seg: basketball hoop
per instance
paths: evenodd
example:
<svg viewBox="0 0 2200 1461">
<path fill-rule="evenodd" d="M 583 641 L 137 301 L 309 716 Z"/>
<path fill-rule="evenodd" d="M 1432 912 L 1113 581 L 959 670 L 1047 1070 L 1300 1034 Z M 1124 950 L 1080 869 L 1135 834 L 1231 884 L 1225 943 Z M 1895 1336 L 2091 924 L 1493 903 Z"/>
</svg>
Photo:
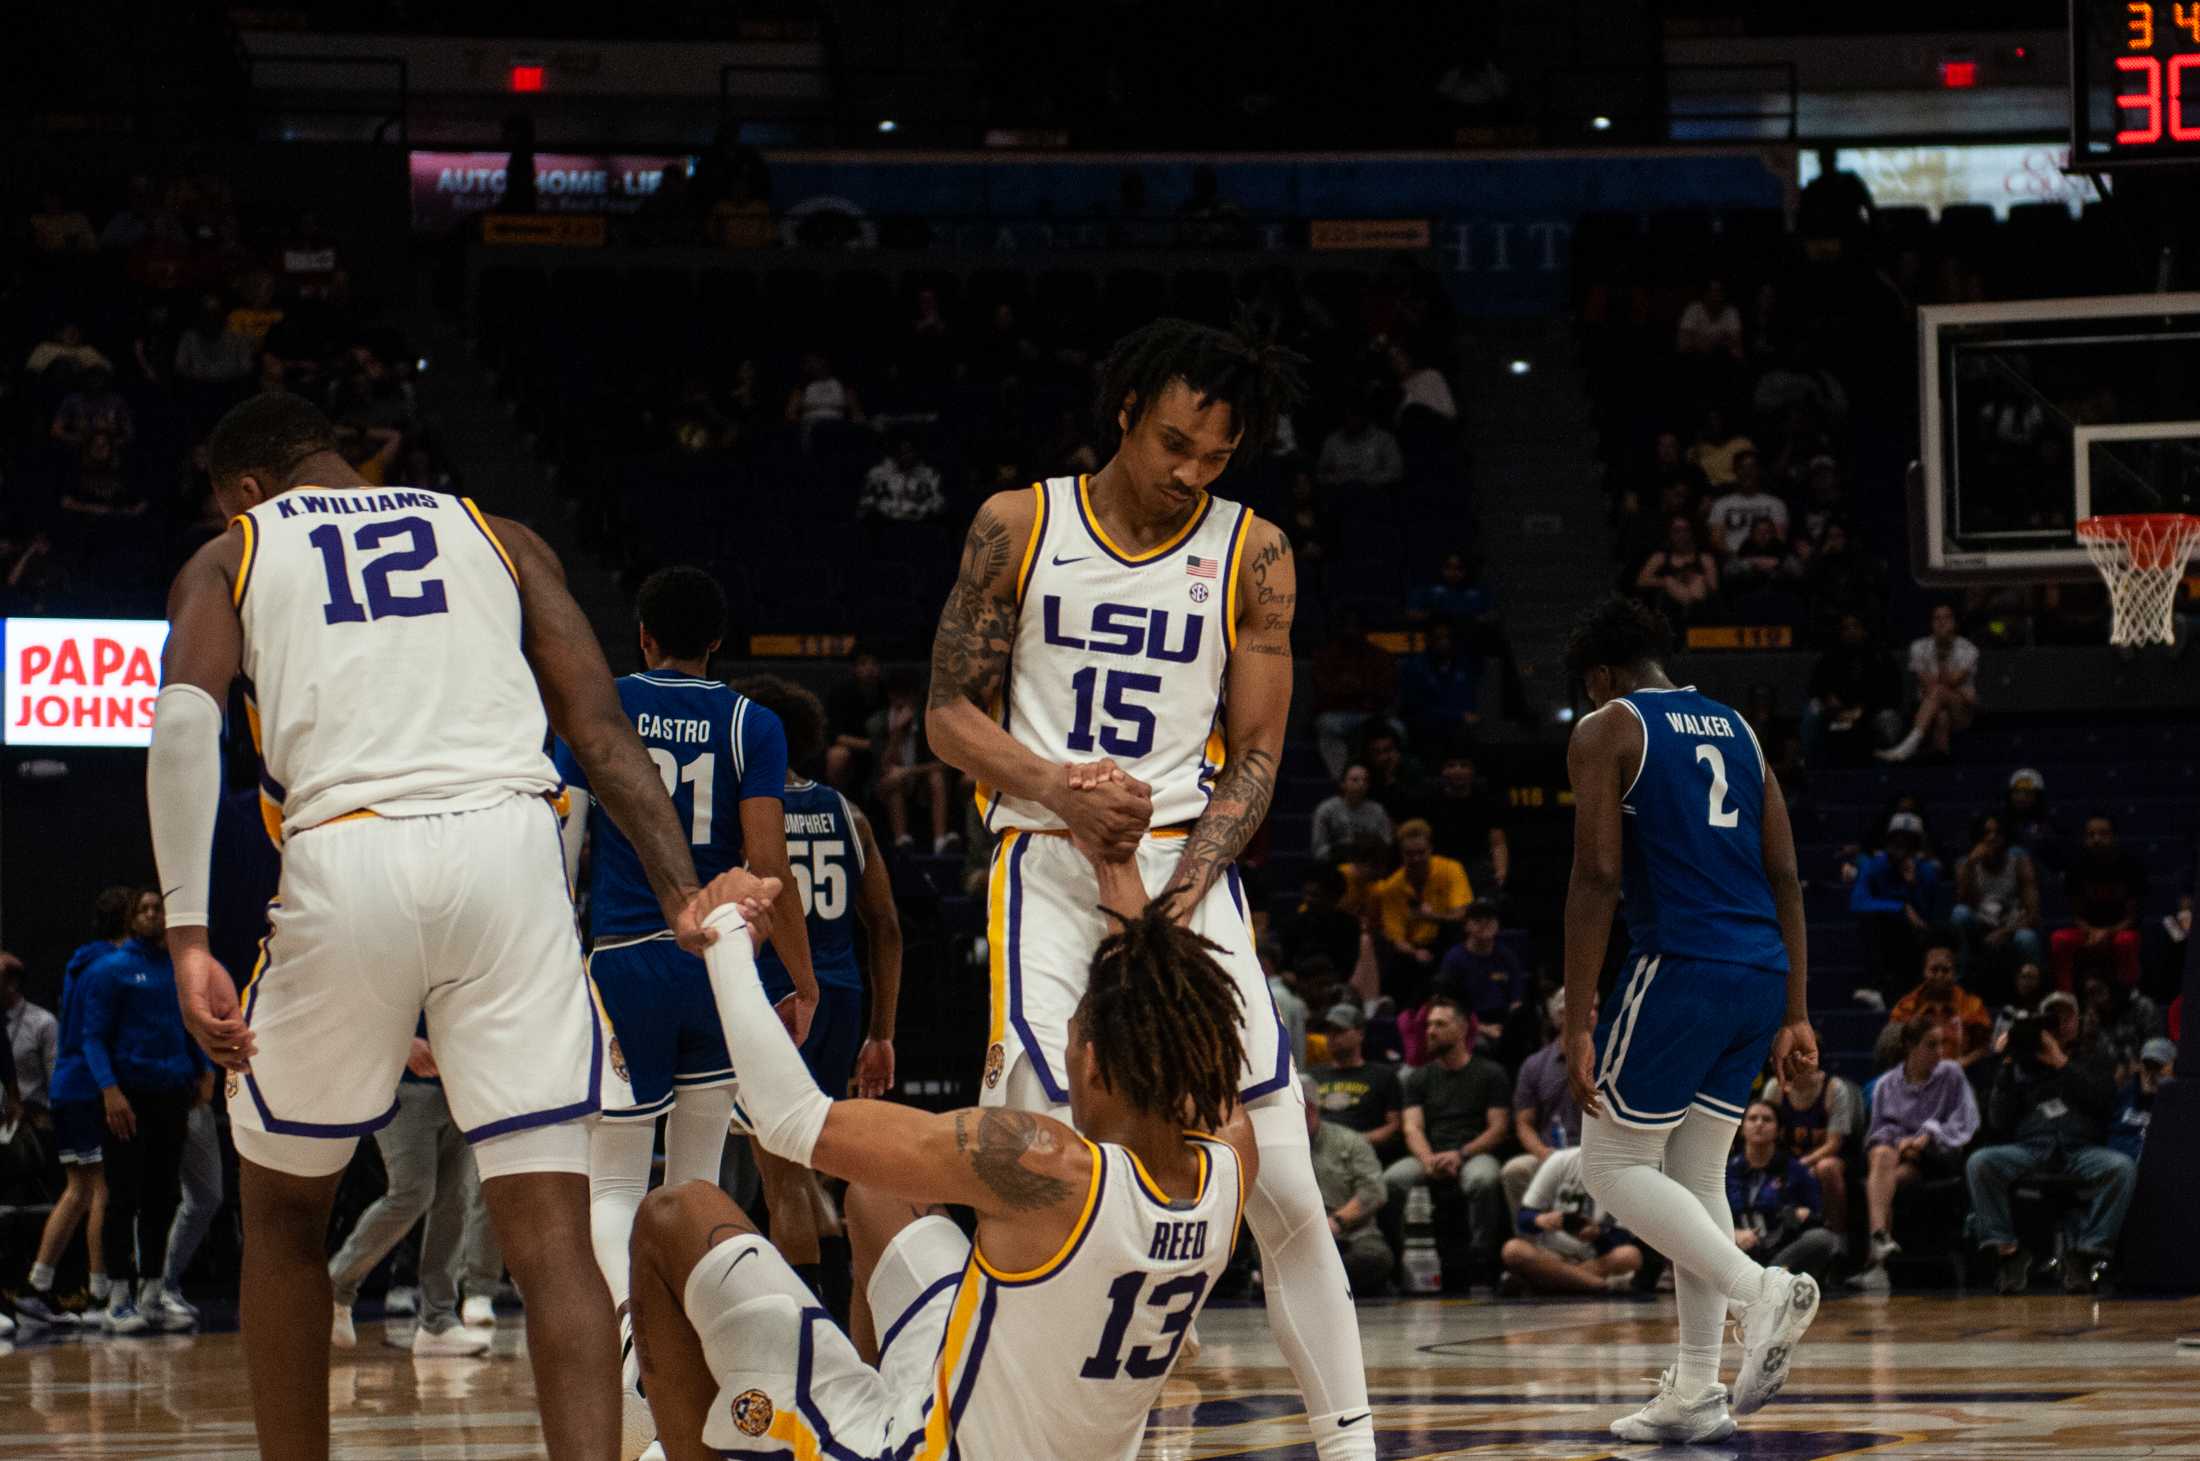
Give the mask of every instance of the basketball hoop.
<svg viewBox="0 0 2200 1461">
<path fill-rule="evenodd" d="M 2200 516 L 2180 514 L 2095 516 L 2077 522 L 2074 533 L 2107 583 L 2112 607 L 2111 642 L 2121 647 L 2174 642 L 2174 608 L 2187 561 L 2200 539 Z"/>
</svg>

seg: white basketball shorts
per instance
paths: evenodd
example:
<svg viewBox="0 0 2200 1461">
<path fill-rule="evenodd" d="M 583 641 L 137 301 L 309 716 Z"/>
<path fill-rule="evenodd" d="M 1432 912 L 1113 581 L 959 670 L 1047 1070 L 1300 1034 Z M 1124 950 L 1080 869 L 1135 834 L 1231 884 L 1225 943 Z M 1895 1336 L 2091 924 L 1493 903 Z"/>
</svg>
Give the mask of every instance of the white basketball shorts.
<svg viewBox="0 0 2200 1461">
<path fill-rule="evenodd" d="M 258 1039 L 249 1074 L 230 1077 L 230 1113 L 240 1152 L 262 1164 L 308 1176 L 342 1169 L 357 1136 L 377 1130 L 395 1116 L 397 1083 L 422 1014 L 454 1121 L 472 1143 L 596 1115 L 606 1074 L 598 1007 L 585 973 L 564 877 L 557 816 L 541 797 L 516 796 L 486 809 L 446 814 L 350 818 L 299 833 L 286 841 L 280 887 L 254 972 L 242 992 L 244 1017 Z M 294 1140 L 259 1141 L 257 1137 L 325 1139 L 326 1155 Z"/>
<path fill-rule="evenodd" d="M 1006 1105 L 1018 1065 L 1025 1061 L 1050 1106 L 1065 1108 L 1069 1100 L 1064 1061 L 1068 1024 L 1086 988 L 1092 956 L 1115 922 L 1101 912 L 1096 875 L 1067 836 L 1010 830 L 996 848 L 989 887 L 988 937 L 991 966 L 991 1023 L 980 1094 L 981 1106 Z M 1224 950 L 1214 956 L 1234 980 L 1241 995 L 1246 1066 L 1239 1099 L 1248 1104 L 1280 1090 L 1293 1090 L 1290 1049 L 1257 955 L 1241 884 L 1234 866 L 1211 887 L 1191 921 L 1191 929 Z M 1171 882 L 1189 840 L 1182 835 L 1147 835 L 1136 857 L 1148 893 L 1157 894 Z M 1028 1092 L 1031 1082 L 1018 1077 L 1013 1085 Z"/>
</svg>

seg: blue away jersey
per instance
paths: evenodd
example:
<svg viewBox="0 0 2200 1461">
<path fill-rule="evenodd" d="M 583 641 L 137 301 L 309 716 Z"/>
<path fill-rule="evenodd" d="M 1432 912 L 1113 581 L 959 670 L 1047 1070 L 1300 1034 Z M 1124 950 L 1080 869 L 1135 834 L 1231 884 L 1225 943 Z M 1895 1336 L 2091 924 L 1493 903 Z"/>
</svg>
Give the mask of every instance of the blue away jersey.
<svg viewBox="0 0 2200 1461">
<path fill-rule="evenodd" d="M 800 779 L 783 791 L 784 821 L 790 864 L 804 908 L 814 971 L 820 986 L 860 990 L 863 985 L 855 951 L 856 903 L 865 864 L 853 813 L 842 794 L 830 787 Z M 772 944 L 758 954 L 759 975 L 768 995 L 776 1000 L 792 989 L 792 981 Z"/>
<path fill-rule="evenodd" d="M 1621 699 L 1643 724 L 1646 741 L 1641 766 L 1622 799 L 1624 875 L 1622 908 L 1636 957 L 1680 956 L 1747 965 L 1784 973 L 1789 966 L 1763 858 L 1762 824 L 1766 783 L 1763 755 L 1753 732 L 1739 713 L 1691 688 L 1638 691 Z"/>
<path fill-rule="evenodd" d="M 739 804 L 750 797 L 781 797 L 788 756 L 783 726 L 776 715 L 717 682 L 661 673 L 642 673 L 619 678 L 616 689 L 673 801 L 680 825 L 688 831 L 699 879 L 704 883 L 743 861 Z M 593 939 L 626 938 L 663 931 L 665 917 L 632 845 L 603 811 L 600 801 L 591 805 L 592 868 L 590 913 Z M 567 785 L 588 791 L 587 777 L 562 739 L 555 748 L 555 766 Z"/>
</svg>

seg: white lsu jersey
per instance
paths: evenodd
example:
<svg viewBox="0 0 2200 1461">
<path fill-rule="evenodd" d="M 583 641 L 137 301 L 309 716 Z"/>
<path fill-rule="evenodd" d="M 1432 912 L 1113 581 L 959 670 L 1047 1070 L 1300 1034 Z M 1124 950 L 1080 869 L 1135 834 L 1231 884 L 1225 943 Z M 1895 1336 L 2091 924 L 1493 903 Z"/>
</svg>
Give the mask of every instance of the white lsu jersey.
<svg viewBox="0 0 2200 1461">
<path fill-rule="evenodd" d="M 537 684 L 520 648 L 522 621 L 516 569 L 470 499 L 416 489 L 298 487 L 242 514 L 246 546 L 233 592 L 242 627 L 247 716 L 262 762 L 262 809 L 275 839 L 360 812 L 396 816 L 459 812 L 488 807 L 516 794 L 550 795 L 560 783 L 547 751 L 548 727 Z"/>
<path fill-rule="evenodd" d="M 1234 1150 L 1219 1140 L 1192 1136 L 1202 1157 L 1198 1194 L 1173 1201 L 1161 1191 L 1127 1147 L 1093 1143 L 1096 1160 L 1085 1214 L 1058 1254 L 1041 1268 L 1015 1275 L 997 1271 L 976 1247 L 950 1314 L 937 1372 L 939 1393 L 949 1397 L 954 1451 L 972 1461 L 1027 1461 L 1038 1456 L 1110 1461 L 1132 1459 L 1185 1334 L 1229 1260 L 1242 1214 L 1242 1173 Z"/>
<path fill-rule="evenodd" d="M 1235 640 L 1237 567 L 1251 513 L 1239 504 L 1204 494 L 1186 525 L 1171 540 L 1135 556 L 1114 546 L 1092 512 L 1085 476 L 1036 483 L 1037 514 L 1018 580 L 1019 620 L 998 712 L 1013 739 L 1043 759 L 1057 763 L 1108 758 L 1152 788 L 1154 828 L 1191 822 L 1203 812 L 1224 761 L 1223 709 L 1225 669 Z M 989 828 L 1051 831 L 1064 824 L 1043 806 L 980 785 L 977 799 Z"/>
</svg>

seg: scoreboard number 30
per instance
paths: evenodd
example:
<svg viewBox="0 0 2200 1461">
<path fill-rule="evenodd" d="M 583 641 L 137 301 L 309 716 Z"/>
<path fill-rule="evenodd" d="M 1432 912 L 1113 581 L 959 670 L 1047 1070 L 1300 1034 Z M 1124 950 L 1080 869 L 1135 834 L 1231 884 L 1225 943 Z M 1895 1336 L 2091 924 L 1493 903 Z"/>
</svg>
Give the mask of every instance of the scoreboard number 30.
<svg viewBox="0 0 2200 1461">
<path fill-rule="evenodd" d="M 2200 51 L 2171 56 L 2166 63 L 2155 55 L 2118 55 L 2113 64 L 2137 88 L 2119 93 L 2113 100 L 2122 113 L 2136 114 L 2135 125 L 2120 127 L 2114 138 L 2119 145 L 2149 145 L 2167 138 L 2177 142 L 2200 142 L 2200 126 L 2188 120 L 2185 94 L 2187 74 L 2200 64 Z M 2138 0 L 2126 4 L 2125 46 L 2128 51 L 2150 52 L 2155 45 L 2159 10 L 2167 9 L 2171 25 L 2190 34 L 2195 44 L 2200 44 L 2200 3 L 2176 3 L 2164 8 Z"/>
</svg>

